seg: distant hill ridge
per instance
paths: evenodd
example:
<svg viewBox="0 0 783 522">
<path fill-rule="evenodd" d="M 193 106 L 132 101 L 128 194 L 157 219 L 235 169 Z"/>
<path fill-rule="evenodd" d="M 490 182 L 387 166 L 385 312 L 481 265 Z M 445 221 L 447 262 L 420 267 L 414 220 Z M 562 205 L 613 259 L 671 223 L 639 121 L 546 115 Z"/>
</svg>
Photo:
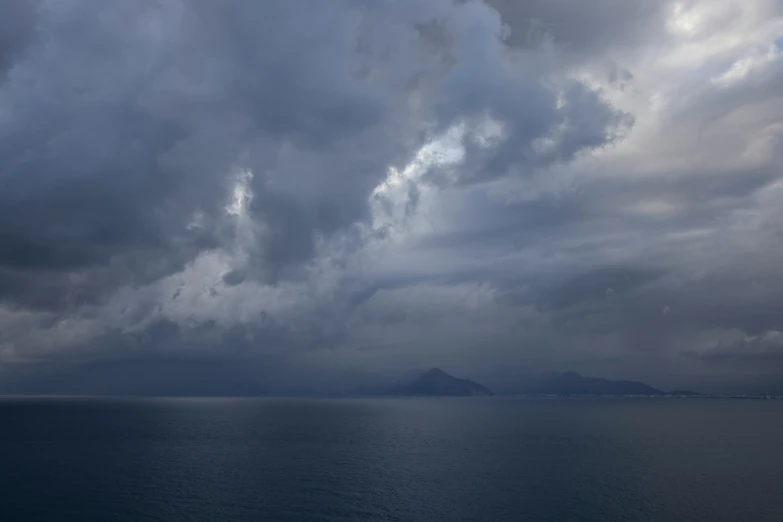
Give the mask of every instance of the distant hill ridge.
<svg viewBox="0 0 783 522">
<path fill-rule="evenodd" d="M 528 386 L 523 388 L 522 393 L 527 394 L 572 395 L 638 395 L 642 396 L 673 395 L 694 396 L 699 394 L 695 392 L 684 390 L 679 390 L 668 392 L 655 388 L 643 382 L 623 380 L 611 380 L 602 378 L 586 377 L 576 372 L 571 371 L 562 373 L 548 373 L 541 376 Z"/>
<path fill-rule="evenodd" d="M 663 396 L 667 395 L 686 396 L 698 396 L 698 393 L 686 390 L 678 390 L 667 392 L 638 381 L 620 380 L 611 380 L 602 378 L 586 377 L 574 371 L 560 373 L 553 372 L 542 374 L 517 390 L 517 394 L 528 395 L 550 395 L 569 396 L 592 395 L 617 396 Z M 391 385 L 359 389 L 353 393 L 360 395 L 389 396 L 488 396 L 495 395 L 488 388 L 471 380 L 458 378 L 453 376 L 438 368 L 433 368 L 413 380 Z"/>
<path fill-rule="evenodd" d="M 357 393 L 363 395 L 408 396 L 490 396 L 494 394 L 482 385 L 467 379 L 457 378 L 437 368 L 433 368 L 420 376 L 412 382 L 400 385 L 383 388 L 357 390 Z"/>
</svg>

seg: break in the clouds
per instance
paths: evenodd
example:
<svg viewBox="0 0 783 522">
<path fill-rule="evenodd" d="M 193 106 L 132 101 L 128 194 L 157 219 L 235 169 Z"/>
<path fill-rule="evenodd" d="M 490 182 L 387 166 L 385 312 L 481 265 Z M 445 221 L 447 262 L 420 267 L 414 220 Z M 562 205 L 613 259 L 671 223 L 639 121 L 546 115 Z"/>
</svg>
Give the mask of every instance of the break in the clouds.
<svg viewBox="0 0 783 522">
<path fill-rule="evenodd" d="M 657 386 L 731 390 L 783 388 L 783 148 L 783 6 L 774 0 L 513 2 L 502 0 L 169 1 L 14 0 L 0 4 L 0 385 L 10 391 L 247 393 L 265 391 L 336 390 L 418 368 L 439 366 L 509 390 L 530 371 L 571 369 L 604 376 L 642 378 Z"/>
</svg>

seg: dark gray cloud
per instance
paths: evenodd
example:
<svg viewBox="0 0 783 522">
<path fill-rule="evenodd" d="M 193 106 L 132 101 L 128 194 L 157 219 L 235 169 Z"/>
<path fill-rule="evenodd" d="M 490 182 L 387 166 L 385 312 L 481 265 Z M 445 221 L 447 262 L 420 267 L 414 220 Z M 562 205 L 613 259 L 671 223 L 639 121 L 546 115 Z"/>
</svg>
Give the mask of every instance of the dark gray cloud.
<svg viewBox="0 0 783 522">
<path fill-rule="evenodd" d="M 0 5 L 0 78 L 4 76 L 7 69 L 13 62 L 19 54 L 23 53 L 35 35 L 37 27 L 37 3 L 33 0 L 9 0 Z"/>
<path fill-rule="evenodd" d="M 521 2 L 510 0 L 491 0 L 487 2 L 497 9 L 503 20 L 510 28 L 509 42 L 513 45 L 538 45 L 547 38 L 565 47 L 569 52 L 595 56 L 618 47 L 631 47 L 648 42 L 648 37 L 653 36 L 665 19 L 666 10 L 669 5 L 665 2 L 625 2 L 618 0 L 600 0 L 590 4 L 571 2 L 536 0 Z"/>
<path fill-rule="evenodd" d="M 550 368 L 649 381 L 659 387 L 771 389 L 783 379 L 779 345 L 783 282 L 779 275 L 783 110 L 778 93 L 783 66 L 783 12 L 771 1 L 597 2 L 404 0 L 119 2 L 9 1 L 0 5 L 0 370 L 6 390 L 139 393 L 235 393 L 340 391 L 354 384 L 436 365 L 512 389 L 515 377 Z"/>
</svg>

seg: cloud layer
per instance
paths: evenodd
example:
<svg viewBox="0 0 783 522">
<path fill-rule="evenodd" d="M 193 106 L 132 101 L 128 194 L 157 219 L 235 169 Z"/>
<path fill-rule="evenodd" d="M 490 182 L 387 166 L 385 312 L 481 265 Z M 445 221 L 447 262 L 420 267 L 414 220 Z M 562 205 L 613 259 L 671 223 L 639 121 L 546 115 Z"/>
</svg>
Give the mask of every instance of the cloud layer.
<svg viewBox="0 0 783 522">
<path fill-rule="evenodd" d="M 774 0 L 657 2 L 557 2 L 358 0 L 269 1 L 6 1 L 0 8 L 0 384 L 1 390 L 176 393 L 178 381 L 188 393 L 335 390 L 433 364 L 510 390 L 527 372 L 554 369 L 645 379 L 655 385 L 725 391 L 783 389 L 783 318 L 782 235 L 783 9 Z"/>
</svg>

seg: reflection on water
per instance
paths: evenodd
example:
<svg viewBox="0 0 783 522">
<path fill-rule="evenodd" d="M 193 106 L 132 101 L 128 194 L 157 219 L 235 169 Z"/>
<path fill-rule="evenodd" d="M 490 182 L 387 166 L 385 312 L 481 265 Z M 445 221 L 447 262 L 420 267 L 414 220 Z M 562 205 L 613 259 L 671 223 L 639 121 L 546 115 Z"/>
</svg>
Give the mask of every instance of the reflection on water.
<svg viewBox="0 0 783 522">
<path fill-rule="evenodd" d="M 205 520 L 313 520 L 576 521 L 633 520 L 783 521 L 783 402 L 758 401 L 614 399 L 509 399 L 491 398 L 326 400 L 260 399 L 0 399 L 0 520 Z"/>
</svg>

